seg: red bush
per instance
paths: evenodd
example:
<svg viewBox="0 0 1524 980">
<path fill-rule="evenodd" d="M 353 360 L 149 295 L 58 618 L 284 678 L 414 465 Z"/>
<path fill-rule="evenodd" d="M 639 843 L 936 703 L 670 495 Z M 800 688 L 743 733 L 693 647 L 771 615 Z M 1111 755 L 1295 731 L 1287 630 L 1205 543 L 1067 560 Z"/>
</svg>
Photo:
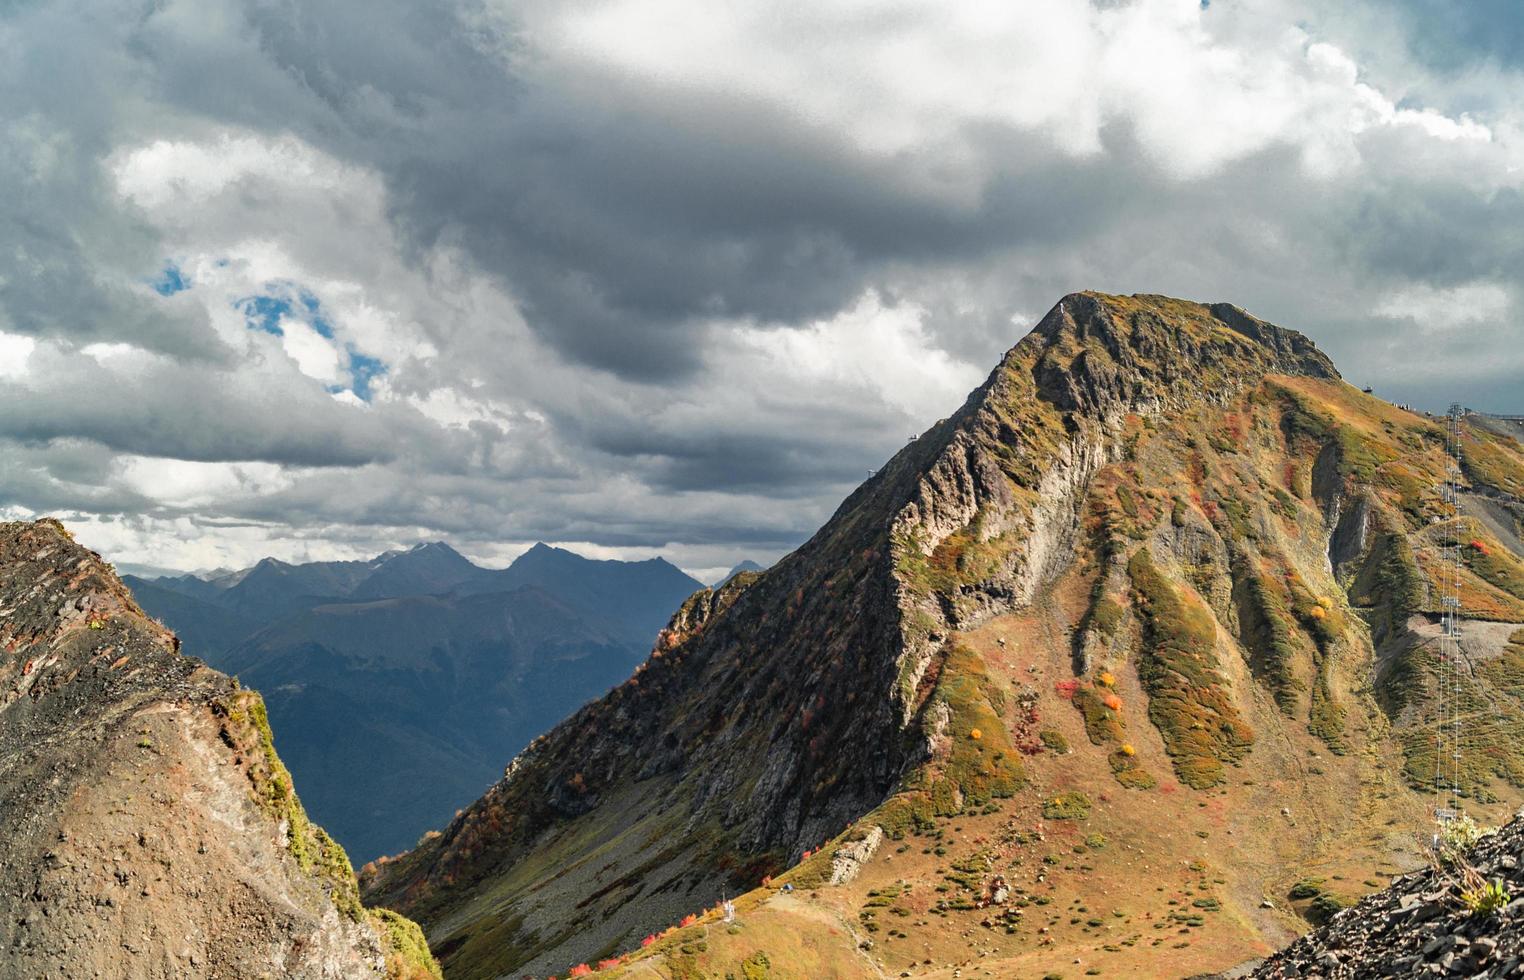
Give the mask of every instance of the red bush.
<svg viewBox="0 0 1524 980">
<path fill-rule="evenodd" d="M 642 948 L 648 947 L 656 942 L 656 936 L 653 934 L 649 934 L 642 939 L 640 944 Z"/>
<path fill-rule="evenodd" d="M 573 966 L 569 972 L 568 977 L 576 977 L 589 976 L 593 973 L 593 969 L 588 964 L 584 963 Z"/>
<path fill-rule="evenodd" d="M 1057 694 L 1066 700 L 1072 701 L 1080 685 L 1079 681 L 1075 679 L 1061 680 L 1055 684 L 1055 689 Z"/>
</svg>

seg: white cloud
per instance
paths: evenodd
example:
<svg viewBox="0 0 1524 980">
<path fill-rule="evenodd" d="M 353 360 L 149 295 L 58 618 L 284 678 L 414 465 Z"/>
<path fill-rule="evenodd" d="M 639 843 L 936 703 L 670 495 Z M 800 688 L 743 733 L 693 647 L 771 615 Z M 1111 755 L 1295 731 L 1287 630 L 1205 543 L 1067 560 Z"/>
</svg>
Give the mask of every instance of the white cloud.
<svg viewBox="0 0 1524 980">
<path fill-rule="evenodd" d="M 343 371 L 344 357 L 331 341 L 323 336 L 311 325 L 301 320 L 287 317 L 281 319 L 280 326 L 282 332 L 281 343 L 284 350 L 296 363 L 303 374 L 328 384 L 335 384 L 346 378 Z"/>
<path fill-rule="evenodd" d="M 0 378 L 18 379 L 27 376 L 30 356 L 36 345 L 36 341 L 30 337 L 0 332 Z"/>
<path fill-rule="evenodd" d="M 1480 281 L 1447 288 L 1420 284 L 1409 285 L 1394 291 L 1379 302 L 1374 311 L 1378 316 L 1410 319 L 1416 322 L 1427 332 L 1443 332 L 1473 325 L 1499 321 L 1507 317 L 1512 306 L 1511 291 L 1501 283 Z"/>
<path fill-rule="evenodd" d="M 387 214 L 387 200 L 380 176 L 372 171 L 345 163 L 290 134 L 274 136 L 221 128 L 215 134 L 197 139 L 160 140 L 118 148 L 107 161 L 117 192 L 147 217 L 165 237 L 166 251 L 175 256 L 193 285 L 185 297 L 202 305 L 227 339 L 236 340 L 243 330 L 243 319 L 227 315 L 228 308 L 241 299 L 265 293 L 272 283 L 298 286 L 318 298 L 340 337 L 363 352 L 385 351 L 389 358 L 433 356 L 437 351 L 417 313 L 419 296 L 428 292 L 424 278 L 441 257 L 425 255 L 423 269 L 403 256 Z M 330 353 L 305 333 L 286 347 L 310 377 L 336 381 Z"/>
<path fill-rule="evenodd" d="M 262 495 L 286 489 L 294 484 L 294 474 L 273 463 L 205 463 L 128 454 L 117 458 L 118 478 L 122 486 L 162 504 L 178 507 L 207 507 L 228 502 L 232 498 Z"/>
<path fill-rule="evenodd" d="M 488 422 L 507 428 L 513 425 L 514 413 L 509 407 L 484 395 L 479 391 L 472 388 L 459 389 L 447 387 L 433 388 L 424 395 L 410 395 L 407 402 L 420 411 L 423 415 L 443 425 L 463 428 L 472 422 Z M 542 415 L 538 421 L 545 421 Z"/>
<path fill-rule="evenodd" d="M 140 348 L 128 343 L 116 342 L 99 342 L 86 345 L 80 349 L 82 353 L 104 364 L 115 361 L 120 363 L 123 359 L 149 357 L 153 356 Z"/>
<path fill-rule="evenodd" d="M 924 326 L 927 311 L 910 302 L 887 307 L 878 293 L 870 290 L 852 307 L 832 318 L 792 329 L 766 329 L 739 325 L 723 328 L 726 337 L 718 343 L 721 349 L 743 352 L 738 360 L 732 353 L 730 369 L 750 380 L 746 387 L 776 397 L 811 397 L 812 392 L 860 393 L 922 427 L 952 411 L 985 376 L 990 368 L 958 361 L 936 346 Z"/>
<path fill-rule="evenodd" d="M 1259 12 L 1204 7 L 1196 0 L 1147 0 L 1099 5 L 1077 0 L 992 5 L 984 0 L 897 0 L 891 2 L 787 0 L 762 6 L 720 3 L 697 5 L 676 0 L 557 0 L 499 9 L 499 17 L 522 19 L 530 53 L 514 59 L 515 68 L 553 83 L 600 74 L 625 78 L 630 85 L 668 87 L 702 95 L 765 102 L 818 127 L 845 132 L 859 149 L 955 182 L 984 177 L 991 166 L 968 141 L 990 125 L 1040 133 L 1062 152 L 1085 158 L 1103 152 L 1107 126 L 1125 123 L 1164 172 L 1182 180 L 1211 173 L 1225 164 L 1279 144 L 1298 148 L 1316 173 L 1350 165 L 1359 154 L 1350 137 L 1371 125 L 1414 125 L 1433 138 L 1488 138 L 1487 126 L 1428 108 L 1404 108 L 1360 80 L 1356 62 L 1332 43 L 1314 40 L 1290 19 L 1268 28 Z"/>
<path fill-rule="evenodd" d="M 337 390 L 331 393 L 331 397 L 336 401 L 342 404 L 363 409 L 368 407 L 369 403 L 357 395 L 350 389 Z"/>
<path fill-rule="evenodd" d="M 120 194 L 149 211 L 195 207 L 221 195 L 262 184 L 293 187 L 303 192 L 352 192 L 353 183 L 366 180 L 363 172 L 339 164 L 293 136 L 270 138 L 225 131 L 213 139 L 197 141 L 160 139 L 118 154 L 108 163 Z"/>
</svg>

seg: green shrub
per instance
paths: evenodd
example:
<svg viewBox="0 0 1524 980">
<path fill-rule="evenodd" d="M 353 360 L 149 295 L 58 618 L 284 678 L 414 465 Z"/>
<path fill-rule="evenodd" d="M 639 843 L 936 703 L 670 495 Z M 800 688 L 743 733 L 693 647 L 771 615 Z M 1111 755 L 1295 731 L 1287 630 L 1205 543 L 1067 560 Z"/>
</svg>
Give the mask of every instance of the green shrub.
<svg viewBox="0 0 1524 980">
<path fill-rule="evenodd" d="M 1108 755 L 1108 761 L 1115 777 L 1124 787 L 1135 789 L 1152 789 L 1156 784 L 1155 777 L 1140 765 L 1134 756 L 1130 755 L 1123 746 Z"/>
<path fill-rule="evenodd" d="M 1481 840 L 1487 834 L 1468 814 L 1463 814 L 1458 817 L 1441 824 L 1439 836 L 1439 850 L 1441 859 L 1451 864 L 1460 858 Z"/>
<path fill-rule="evenodd" d="M 1288 717 L 1294 717 L 1307 684 L 1298 676 L 1298 662 L 1308 658 L 1303 646 L 1305 641 L 1286 605 L 1288 597 L 1282 583 L 1262 570 L 1249 557 L 1240 557 L 1234 564 L 1232 571 L 1241 596 L 1238 606 L 1242 637 L 1250 653 L 1250 666 L 1255 675 L 1268 686 L 1278 706 Z"/>
<path fill-rule="evenodd" d="M 1498 544 L 1477 539 L 1469 542 L 1462 548 L 1462 555 L 1466 565 L 1483 580 L 1517 598 L 1524 598 L 1524 564 Z"/>
<path fill-rule="evenodd" d="M 770 976 L 770 962 L 765 952 L 760 951 L 740 963 L 744 980 L 767 980 Z"/>
<path fill-rule="evenodd" d="M 1043 730 L 1038 733 L 1040 741 L 1048 750 L 1061 754 L 1069 753 L 1070 747 L 1066 737 L 1060 732 L 1053 730 Z"/>
<path fill-rule="evenodd" d="M 387 908 L 366 909 L 366 916 L 381 942 L 386 963 L 386 980 L 442 980 L 442 972 L 430 952 L 421 928 L 410 920 Z"/>
<path fill-rule="evenodd" d="M 1336 914 L 1348 907 L 1349 903 L 1330 893 L 1322 892 L 1309 904 L 1307 918 L 1316 924 L 1324 924 Z"/>
<path fill-rule="evenodd" d="M 1139 515 L 1139 508 L 1136 496 L 1130 487 L 1123 485 L 1118 485 L 1116 489 L 1119 504 L 1124 512 L 1128 517 L 1136 519 Z"/>
<path fill-rule="evenodd" d="M 1499 878 L 1489 882 L 1485 882 L 1472 888 L 1461 891 L 1461 899 L 1471 914 L 1478 917 L 1489 915 L 1507 906 L 1512 899 Z"/>
<path fill-rule="evenodd" d="M 1294 884 L 1288 894 L 1291 899 L 1300 900 L 1313 898 L 1322 893 L 1322 879 L 1304 879 Z"/>
<path fill-rule="evenodd" d="M 989 677 L 983 660 L 967 646 L 956 644 L 948 652 L 934 695 L 948 706 L 950 718 L 948 727 L 951 749 L 944 767 L 944 776 L 955 786 L 955 793 L 933 781 L 931 798 L 937 815 L 950 816 L 961 811 L 955 797 L 961 793 L 962 806 L 982 807 L 992 800 L 1011 797 L 1025 783 L 1025 774 L 1017 752 L 1010 742 L 1007 729 L 994 707 L 994 703 L 1003 700 L 1003 694 Z"/>
<path fill-rule="evenodd" d="M 1120 714 L 1106 707 L 1100 692 L 1088 685 L 1082 685 L 1075 688 L 1073 702 L 1081 714 L 1085 724 L 1087 735 L 1092 743 L 1098 745 L 1122 742 L 1123 730 Z"/>
<path fill-rule="evenodd" d="M 1055 820 L 1066 819 L 1083 819 L 1089 816 L 1092 804 L 1086 795 L 1077 791 L 1069 791 L 1044 800 L 1043 805 L 1043 814 L 1046 819 Z"/>
<path fill-rule="evenodd" d="M 1124 612 L 1123 606 L 1111 597 L 1102 595 L 1096 602 L 1091 614 L 1091 624 L 1102 634 L 1109 637 L 1115 633 L 1121 622 Z"/>
<path fill-rule="evenodd" d="M 902 840 L 909 834 L 920 833 L 934 828 L 936 823 L 932 801 L 922 793 L 908 792 L 897 795 L 859 821 L 862 826 L 878 825 L 891 840 Z"/>
<path fill-rule="evenodd" d="M 1215 623 L 1208 609 L 1198 600 L 1181 593 L 1158 568 L 1144 547 L 1135 554 L 1127 566 L 1145 624 L 1145 645 L 1137 670 L 1150 699 L 1149 716 L 1162 735 L 1180 781 L 1198 790 L 1219 784 L 1225 779 L 1224 763 L 1238 763 L 1251 747 L 1255 735 L 1239 714 L 1225 690 L 1226 682 L 1218 670 Z"/>
</svg>

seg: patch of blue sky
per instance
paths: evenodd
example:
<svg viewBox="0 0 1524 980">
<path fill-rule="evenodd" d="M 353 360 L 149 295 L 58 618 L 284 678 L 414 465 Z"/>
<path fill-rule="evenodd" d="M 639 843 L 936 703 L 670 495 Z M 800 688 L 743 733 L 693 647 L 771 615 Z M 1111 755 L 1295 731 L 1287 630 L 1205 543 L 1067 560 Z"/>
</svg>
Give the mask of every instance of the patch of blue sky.
<svg viewBox="0 0 1524 980">
<path fill-rule="evenodd" d="M 359 398 L 368 402 L 372 397 L 372 381 L 387 374 L 387 366 L 379 359 L 359 352 L 350 347 L 349 352 L 349 370 L 351 378 L 352 389 Z"/>
<path fill-rule="evenodd" d="M 332 340 L 334 336 L 333 325 L 316 296 L 309 291 L 293 283 L 276 281 L 267 283 L 262 294 L 238 300 L 234 304 L 248 319 L 250 328 L 259 329 L 277 336 L 283 335 L 280 320 L 297 313 L 324 338 Z"/>
<path fill-rule="evenodd" d="M 149 284 L 161 296 L 170 296 L 190 288 L 190 282 L 175 262 L 169 261 L 165 266 L 158 277 Z"/>
<path fill-rule="evenodd" d="M 245 316 L 250 329 L 258 329 L 276 336 L 284 336 L 280 321 L 291 313 L 291 302 L 287 299 L 275 296 L 261 295 L 238 300 L 234 304 Z"/>
<path fill-rule="evenodd" d="M 244 314 L 250 329 L 258 329 L 276 336 L 283 336 L 282 320 L 293 315 L 308 323 L 325 339 L 335 340 L 334 326 L 318 298 L 309 291 L 293 283 L 273 282 L 266 284 L 264 294 L 237 300 L 234 305 Z M 336 384 L 327 387 L 332 394 L 351 389 L 356 396 L 366 401 L 372 400 L 372 382 L 388 373 L 387 365 L 378 358 L 362 353 L 350 345 L 344 345 L 348 360 L 349 385 Z"/>
</svg>

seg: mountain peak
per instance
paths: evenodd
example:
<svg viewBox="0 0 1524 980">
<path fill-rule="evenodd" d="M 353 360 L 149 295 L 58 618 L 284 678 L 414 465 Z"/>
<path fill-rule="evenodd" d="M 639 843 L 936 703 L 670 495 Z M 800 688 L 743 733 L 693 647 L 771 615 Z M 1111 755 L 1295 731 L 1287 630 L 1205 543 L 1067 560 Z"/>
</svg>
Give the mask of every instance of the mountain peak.
<svg viewBox="0 0 1524 980">
<path fill-rule="evenodd" d="M 883 895 L 953 891 L 939 911 L 980 908 L 997 889 L 991 870 L 1049 896 L 1062 877 L 1032 860 L 1046 820 L 1076 831 L 1096 800 L 1088 841 L 1126 834 L 1159 867 L 1196 864 L 1195 843 L 1220 829 L 1200 823 L 1183 845 L 1128 822 L 1136 807 L 1187 822 L 1209 819 L 1190 794 L 1224 794 L 1244 813 L 1278 812 L 1287 780 L 1301 780 L 1315 805 L 1332 805 L 1373 774 L 1364 747 L 1390 727 L 1370 698 L 1352 698 L 1374 668 L 1370 634 L 1355 626 L 1357 599 L 1394 657 L 1426 647 L 1408 634 L 1447 511 L 1431 488 L 1445 470 L 1434 425 L 1344 385 L 1330 361 L 1306 338 L 1226 305 L 1080 292 L 1062 299 L 955 412 L 905 447 L 849 496 L 814 537 L 763 574 L 697 592 L 673 619 L 636 675 L 529 746 L 484 797 L 417 849 L 368 877 L 369 894 L 434 918 L 448 960 L 484 975 L 554 969 L 662 926 L 667 908 L 635 900 L 654 884 L 694 909 L 764 881 L 750 900 L 768 902 L 767 875 L 804 893 L 848 880 L 874 858 L 862 917 L 869 922 Z M 1524 576 L 1499 560 L 1489 573 L 1518 596 L 1484 593 L 1506 623 L 1493 631 L 1524 657 Z M 883 840 L 947 831 L 947 861 L 924 866 L 907 846 L 873 857 Z M 1524 483 L 1517 452 L 1489 444 L 1473 469 Z M 1321 846 L 1311 821 L 1270 830 L 1302 858 Z M 1049 918 L 1042 932 L 1067 932 L 1068 956 L 1093 948 L 1097 936 Z M 1429 742 L 1413 735 L 1406 772 L 1422 774 Z M 1281 886 L 1225 865 L 1251 895 Z M 783 903 L 770 913 L 776 929 L 808 928 Z M 1093 880 L 1065 883 L 1065 900 L 1094 900 Z M 614 831 L 649 844 L 615 853 L 607 846 Z M 1244 825 L 1241 840 L 1269 846 L 1262 825 Z M 551 929 L 572 938 L 520 953 Z M 548 858 L 547 840 L 587 842 Z M 897 927 L 936 938 L 913 914 Z M 1303 751 L 1320 758 L 1316 770 L 1294 764 Z M 1512 758 L 1517 746 L 1502 740 L 1487 748 Z M 886 968 L 906 967 L 886 941 Z M 1400 678 L 1422 678 L 1426 667 L 1410 663 Z M 588 909 L 569 930 L 567 908 Z"/>
<path fill-rule="evenodd" d="M 444 541 L 434 541 L 415 544 L 407 553 L 417 554 L 422 553 L 447 556 L 464 557 L 461 553 Z"/>
<path fill-rule="evenodd" d="M 1340 377 L 1330 360 L 1304 335 L 1259 319 L 1228 303 L 1205 304 L 1149 294 L 1126 296 L 1081 291 L 1064 297 L 1047 313 L 1028 336 L 1008 353 L 1001 368 L 1030 371 L 1040 395 L 1060 410 L 1106 414 L 1209 398 L 1218 400 L 1271 373 L 1336 380 Z"/>
<path fill-rule="evenodd" d="M 469 559 L 445 542 L 421 542 L 404 551 L 389 552 L 371 561 L 373 565 L 384 565 L 396 562 L 415 563 L 422 561 L 438 563 L 447 563 L 457 565 L 470 563 Z"/>
</svg>

